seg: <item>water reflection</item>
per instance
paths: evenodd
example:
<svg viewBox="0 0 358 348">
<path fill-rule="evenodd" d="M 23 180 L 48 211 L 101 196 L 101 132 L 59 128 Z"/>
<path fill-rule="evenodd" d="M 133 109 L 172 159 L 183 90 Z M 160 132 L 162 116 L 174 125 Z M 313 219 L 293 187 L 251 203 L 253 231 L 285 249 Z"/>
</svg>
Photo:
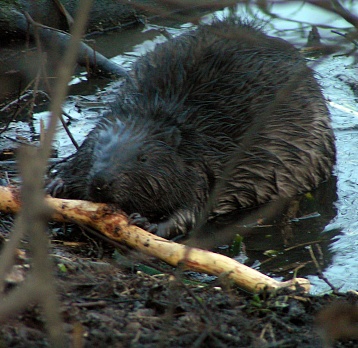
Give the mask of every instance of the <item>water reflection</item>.
<svg viewBox="0 0 358 348">
<path fill-rule="evenodd" d="M 318 189 L 308 194 L 299 196 L 292 199 L 273 202 L 257 209 L 248 211 L 202 226 L 186 243 L 190 245 L 200 246 L 204 248 L 211 248 L 221 246 L 218 251 L 234 258 L 238 256 L 232 243 L 237 234 L 243 236 L 244 250 L 247 265 L 256 266 L 265 273 L 291 278 L 294 270 L 299 268 L 298 276 L 303 276 L 316 273 L 317 269 L 308 249 L 311 245 L 322 271 L 331 264 L 334 254 L 330 247 L 332 240 L 341 233 L 341 229 L 337 228 L 325 231 L 326 227 L 338 213 L 335 203 L 337 199 L 336 190 L 336 177 L 333 176 L 329 181 L 320 185 Z M 223 244 L 226 244 L 226 248 L 222 248 Z"/>
</svg>

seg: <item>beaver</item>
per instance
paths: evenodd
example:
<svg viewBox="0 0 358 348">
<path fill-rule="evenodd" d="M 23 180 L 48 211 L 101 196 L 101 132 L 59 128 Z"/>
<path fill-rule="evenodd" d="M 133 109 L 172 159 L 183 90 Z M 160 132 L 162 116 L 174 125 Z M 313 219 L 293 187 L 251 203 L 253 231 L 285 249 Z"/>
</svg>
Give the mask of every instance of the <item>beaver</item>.
<svg viewBox="0 0 358 348">
<path fill-rule="evenodd" d="M 312 190 L 330 177 L 335 158 L 334 136 L 330 124 L 330 118 L 322 93 L 313 73 L 297 49 L 284 40 L 266 35 L 261 28 L 231 16 L 223 20 L 215 20 L 211 25 L 201 25 L 196 29 L 156 46 L 154 50 L 138 59 L 121 87 L 117 100 L 111 109 L 88 135 L 76 153 L 51 170 L 48 192 L 57 197 L 82 199 L 115 204 L 127 213 L 137 213 L 158 225 L 156 233 L 161 236 L 170 237 L 189 232 L 199 219 L 210 219 L 284 197 L 289 197 Z"/>
</svg>

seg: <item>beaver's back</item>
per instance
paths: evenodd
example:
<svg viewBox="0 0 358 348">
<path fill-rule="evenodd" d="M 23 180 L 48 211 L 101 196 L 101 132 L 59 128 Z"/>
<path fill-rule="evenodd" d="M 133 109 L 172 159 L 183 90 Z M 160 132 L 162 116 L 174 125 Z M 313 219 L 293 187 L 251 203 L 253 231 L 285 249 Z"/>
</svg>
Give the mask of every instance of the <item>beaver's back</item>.
<svg viewBox="0 0 358 348">
<path fill-rule="evenodd" d="M 124 99 L 136 99 L 136 107 L 144 103 L 148 111 L 137 116 L 146 119 L 151 118 L 159 122 L 171 122 L 172 116 L 179 123 L 199 127 L 200 131 L 218 136 L 218 132 L 222 132 L 232 138 L 240 136 L 252 121 L 262 114 L 262 110 L 272 103 L 278 90 L 282 90 L 293 76 L 299 76 L 299 82 L 311 89 L 321 98 L 320 90 L 310 70 L 297 50 L 290 44 L 283 40 L 270 37 L 247 24 L 242 24 L 237 18 L 222 22 L 218 22 L 209 26 L 202 26 L 197 30 L 182 35 L 174 39 L 159 45 L 151 52 L 140 58 L 134 65 L 131 74 L 133 78 L 122 89 Z M 219 122 L 223 125 L 220 129 L 216 128 Z M 158 108 L 161 103 L 167 107 Z M 171 114 L 172 105 L 176 106 Z"/>
</svg>

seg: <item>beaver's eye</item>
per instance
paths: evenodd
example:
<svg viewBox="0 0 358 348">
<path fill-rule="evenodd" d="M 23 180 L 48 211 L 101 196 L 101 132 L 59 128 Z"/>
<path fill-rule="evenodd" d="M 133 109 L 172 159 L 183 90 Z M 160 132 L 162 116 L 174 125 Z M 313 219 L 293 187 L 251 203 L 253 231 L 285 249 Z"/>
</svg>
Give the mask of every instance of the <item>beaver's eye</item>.
<svg viewBox="0 0 358 348">
<path fill-rule="evenodd" d="M 144 163 L 148 160 L 148 156 L 146 155 L 138 155 L 137 159 L 138 161 L 139 162 Z"/>
</svg>

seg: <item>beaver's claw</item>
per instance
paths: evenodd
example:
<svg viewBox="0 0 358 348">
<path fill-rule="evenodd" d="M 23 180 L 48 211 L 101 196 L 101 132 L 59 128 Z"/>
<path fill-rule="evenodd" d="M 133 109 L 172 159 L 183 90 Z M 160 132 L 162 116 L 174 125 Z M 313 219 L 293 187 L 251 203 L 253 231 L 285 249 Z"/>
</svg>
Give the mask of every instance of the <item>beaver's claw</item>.
<svg viewBox="0 0 358 348">
<path fill-rule="evenodd" d="M 45 191 L 53 197 L 61 197 L 61 194 L 63 194 L 65 187 L 64 181 L 60 178 L 55 178 L 47 183 L 45 187 Z"/>
<path fill-rule="evenodd" d="M 155 234 L 158 228 L 157 224 L 153 224 L 149 222 L 149 220 L 138 213 L 133 213 L 129 215 L 128 222 L 130 225 L 134 225 L 139 227 L 151 233 L 153 233 Z"/>
</svg>

